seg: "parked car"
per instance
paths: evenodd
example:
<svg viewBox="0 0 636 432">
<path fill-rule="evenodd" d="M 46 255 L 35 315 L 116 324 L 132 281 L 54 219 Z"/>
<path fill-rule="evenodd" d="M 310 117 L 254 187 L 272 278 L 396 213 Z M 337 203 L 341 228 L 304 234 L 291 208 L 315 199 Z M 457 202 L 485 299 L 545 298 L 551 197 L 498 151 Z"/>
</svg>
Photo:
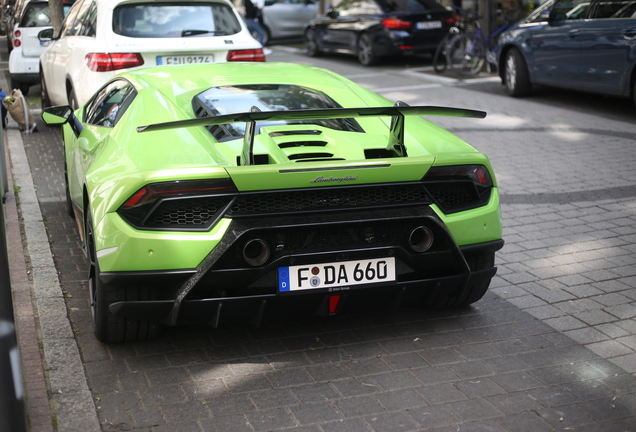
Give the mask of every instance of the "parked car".
<svg viewBox="0 0 636 432">
<path fill-rule="evenodd" d="M 44 28 L 51 28 L 51 21 L 48 1 L 32 1 L 25 4 L 10 37 L 13 48 L 10 53 L 9 60 L 9 71 L 11 88 L 18 88 L 26 95 L 31 85 L 40 83 L 39 70 L 39 58 L 50 42 L 41 42 L 38 38 L 39 32 Z M 71 1 L 63 2 L 64 14 L 68 13 L 72 5 Z"/>
<path fill-rule="evenodd" d="M 79 0 L 70 11 L 63 24 L 59 35 L 53 36 L 52 29 L 40 31 L 39 38 L 42 42 L 53 41 L 40 58 L 42 101 L 43 106 L 68 104 L 76 108 L 84 104 L 93 93 L 122 69 L 130 69 L 160 65 L 238 61 L 265 61 L 265 55 L 260 44 L 251 37 L 243 21 L 232 4 L 225 0 L 158 1 L 150 2 L 143 0 Z"/>
<path fill-rule="evenodd" d="M 271 39 L 295 37 L 302 37 L 305 25 L 310 21 L 318 16 L 318 2 L 315 0 L 266 0 L 262 9 L 263 15 L 263 21 L 261 25 L 265 33 L 264 44 L 268 44 Z"/>
<path fill-rule="evenodd" d="M 340 3 L 327 11 L 326 16 L 316 18 L 307 25 L 304 35 L 307 54 L 311 56 L 317 56 L 323 53 L 343 53 L 355 55 L 362 65 L 371 65 L 378 63 L 382 57 L 423 53 L 433 53 L 439 43 L 453 26 L 458 22 L 459 18 L 455 13 L 441 5 L 435 0 L 344 0 Z"/>
<path fill-rule="evenodd" d="M 503 34 L 500 39 L 501 47 L 499 51 L 499 74 L 508 94 L 518 97 L 529 95 L 536 84 L 584 91 L 634 99 L 636 104 L 636 0 L 550 0 Z"/>
<path fill-rule="evenodd" d="M 202 321 L 213 325 L 232 320 L 254 320 L 290 315 L 333 314 L 371 307 L 388 308 L 417 305 L 434 308 L 462 307 L 477 301 L 485 294 L 495 270 L 494 253 L 503 245 L 497 182 L 487 157 L 454 135 L 418 116 L 485 117 L 485 112 L 443 107 L 414 107 L 392 102 L 330 71 L 300 64 L 243 62 L 180 66 L 159 66 L 122 73 L 101 87 L 82 108 L 74 112 L 70 106 L 45 108 L 43 118 L 47 124 L 63 125 L 68 209 L 77 220 L 88 259 L 89 289 L 97 338 L 107 343 L 151 338 L 162 324 Z"/>
</svg>

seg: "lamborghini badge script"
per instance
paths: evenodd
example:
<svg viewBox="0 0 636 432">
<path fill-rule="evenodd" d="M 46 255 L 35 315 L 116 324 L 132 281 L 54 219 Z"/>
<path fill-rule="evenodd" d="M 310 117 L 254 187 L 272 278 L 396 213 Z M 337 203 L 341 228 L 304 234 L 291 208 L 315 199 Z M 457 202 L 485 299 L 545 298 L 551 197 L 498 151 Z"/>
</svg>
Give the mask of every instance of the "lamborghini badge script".
<svg viewBox="0 0 636 432">
<path fill-rule="evenodd" d="M 340 183 L 346 181 L 353 181 L 357 180 L 358 176 L 333 177 L 326 178 L 322 176 L 320 176 L 313 180 L 309 182 L 314 183 L 332 182 L 336 182 Z"/>
</svg>

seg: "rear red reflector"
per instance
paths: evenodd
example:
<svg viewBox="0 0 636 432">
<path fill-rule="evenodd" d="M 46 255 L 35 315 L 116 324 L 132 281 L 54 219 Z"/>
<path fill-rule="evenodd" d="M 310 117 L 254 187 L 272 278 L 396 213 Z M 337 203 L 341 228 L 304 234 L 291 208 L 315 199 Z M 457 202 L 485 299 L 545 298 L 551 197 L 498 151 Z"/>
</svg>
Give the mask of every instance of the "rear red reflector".
<svg viewBox="0 0 636 432">
<path fill-rule="evenodd" d="M 413 23 L 408 21 L 404 21 L 396 18 L 387 18 L 382 21 L 383 28 L 384 27 L 387 29 L 393 30 L 408 29 L 412 27 Z"/>
<path fill-rule="evenodd" d="M 227 62 L 238 61 L 265 62 L 265 55 L 262 49 L 249 49 L 247 50 L 237 50 L 229 51 L 227 55 Z"/>
<path fill-rule="evenodd" d="M 21 46 L 21 42 L 20 39 L 14 39 L 13 44 L 14 47 L 19 47 Z"/>
<path fill-rule="evenodd" d="M 454 26 L 458 23 L 460 18 L 458 15 L 454 15 L 452 18 L 448 18 L 443 21 L 449 26 Z"/>
<path fill-rule="evenodd" d="M 331 295 L 329 299 L 329 314 L 335 314 L 338 306 L 341 299 L 341 295 Z"/>
<path fill-rule="evenodd" d="M 145 63 L 140 53 L 90 53 L 86 55 L 85 60 L 87 65 L 91 71 L 104 72 L 142 66 Z"/>
<path fill-rule="evenodd" d="M 126 207 L 132 207 L 136 205 L 139 201 L 147 192 L 146 188 L 142 188 L 126 201 L 123 206 Z"/>
</svg>

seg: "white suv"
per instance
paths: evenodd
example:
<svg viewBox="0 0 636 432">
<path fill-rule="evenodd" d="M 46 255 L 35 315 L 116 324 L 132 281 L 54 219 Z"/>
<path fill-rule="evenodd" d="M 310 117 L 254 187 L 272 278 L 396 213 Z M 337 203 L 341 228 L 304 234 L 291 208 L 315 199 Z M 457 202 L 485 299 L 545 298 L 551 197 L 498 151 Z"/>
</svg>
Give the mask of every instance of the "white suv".
<svg viewBox="0 0 636 432">
<path fill-rule="evenodd" d="M 172 65 L 234 61 L 266 61 L 262 47 L 250 34 L 235 7 L 228 0 L 190 0 L 186 2 L 175 0 L 78 0 L 68 14 L 57 37 L 53 37 L 53 30 L 44 30 L 38 35 L 41 42 L 53 41 L 40 58 L 42 101 L 43 107 L 54 105 L 70 105 L 76 109 L 85 103 L 92 94 L 108 80 L 123 69 L 131 69 L 164 64 Z"/>
<path fill-rule="evenodd" d="M 9 68 L 11 87 L 20 89 L 26 95 L 30 86 L 39 83 L 39 58 L 46 48 L 49 42 L 41 42 L 38 38 L 38 33 L 45 28 L 50 28 L 51 24 L 48 1 L 29 1 L 23 7 L 14 27 L 7 36 L 11 47 L 9 61 Z M 70 9 L 71 3 L 66 3 L 64 7 L 66 13 Z"/>
</svg>

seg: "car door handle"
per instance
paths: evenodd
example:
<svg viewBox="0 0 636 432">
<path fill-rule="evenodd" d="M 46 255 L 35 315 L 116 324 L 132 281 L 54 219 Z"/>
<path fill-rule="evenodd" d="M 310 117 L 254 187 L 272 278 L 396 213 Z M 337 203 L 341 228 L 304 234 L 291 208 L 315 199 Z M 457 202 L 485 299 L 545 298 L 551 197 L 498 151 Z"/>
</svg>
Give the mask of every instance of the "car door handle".
<svg viewBox="0 0 636 432">
<path fill-rule="evenodd" d="M 568 37 L 570 38 L 574 38 L 580 35 L 580 31 L 578 30 L 572 30 L 568 32 Z"/>
<path fill-rule="evenodd" d="M 632 39 L 636 37 L 636 29 L 626 29 L 621 31 L 624 38 L 628 39 Z"/>
</svg>

